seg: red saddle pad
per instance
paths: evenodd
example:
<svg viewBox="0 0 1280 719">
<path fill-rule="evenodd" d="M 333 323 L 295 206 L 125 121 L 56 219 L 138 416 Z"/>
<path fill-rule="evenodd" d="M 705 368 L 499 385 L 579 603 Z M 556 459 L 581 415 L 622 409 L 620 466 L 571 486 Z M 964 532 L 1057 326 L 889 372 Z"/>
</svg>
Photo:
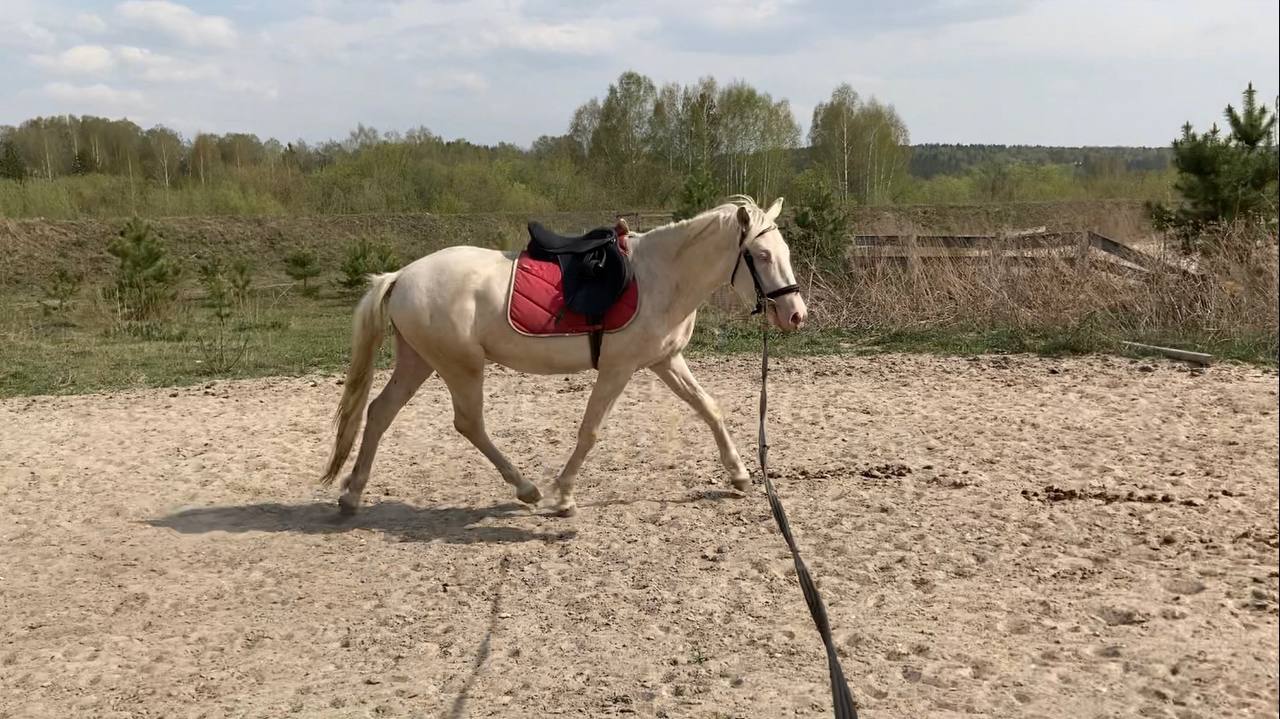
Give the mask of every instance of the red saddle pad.
<svg viewBox="0 0 1280 719">
<path fill-rule="evenodd" d="M 617 331 L 627 326 L 635 315 L 638 305 L 638 287 L 634 277 L 614 305 L 609 309 L 600 325 L 591 325 L 584 316 L 565 308 L 561 270 L 558 262 L 535 259 L 522 251 L 515 264 L 508 302 L 508 319 L 512 328 L 521 334 L 540 336 L 582 335 L 598 329 L 608 332 Z"/>
</svg>

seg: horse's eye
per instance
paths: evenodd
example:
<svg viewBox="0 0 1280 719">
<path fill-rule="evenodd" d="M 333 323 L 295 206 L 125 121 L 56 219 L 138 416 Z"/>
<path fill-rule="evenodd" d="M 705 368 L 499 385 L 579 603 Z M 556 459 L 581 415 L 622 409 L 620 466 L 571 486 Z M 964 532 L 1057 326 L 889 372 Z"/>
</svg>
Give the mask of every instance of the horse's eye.
<svg viewBox="0 0 1280 719">
<path fill-rule="evenodd" d="M 757 257 L 758 261 L 762 263 L 766 263 L 771 262 L 772 256 L 769 250 L 759 250 L 757 253 Z"/>
</svg>

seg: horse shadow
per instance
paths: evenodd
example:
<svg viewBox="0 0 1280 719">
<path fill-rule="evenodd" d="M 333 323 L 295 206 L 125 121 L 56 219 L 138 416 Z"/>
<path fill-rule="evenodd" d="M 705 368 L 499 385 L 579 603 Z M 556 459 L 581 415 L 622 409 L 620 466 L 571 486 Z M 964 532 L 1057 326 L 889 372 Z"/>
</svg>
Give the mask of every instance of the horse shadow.
<svg viewBox="0 0 1280 719">
<path fill-rule="evenodd" d="M 269 503 L 193 508 L 145 521 L 149 526 L 171 529 L 183 534 L 263 532 L 272 533 L 339 534 L 357 530 L 376 531 L 409 542 L 441 542 L 453 544 L 506 544 L 536 541 L 557 542 L 570 540 L 577 534 L 573 530 L 544 532 L 513 526 L 485 524 L 485 520 L 530 517 L 529 510 L 519 503 L 510 502 L 481 507 L 417 507 L 396 501 L 385 501 L 363 507 L 354 517 L 341 515 L 334 504 L 313 502 L 295 504 Z"/>
</svg>

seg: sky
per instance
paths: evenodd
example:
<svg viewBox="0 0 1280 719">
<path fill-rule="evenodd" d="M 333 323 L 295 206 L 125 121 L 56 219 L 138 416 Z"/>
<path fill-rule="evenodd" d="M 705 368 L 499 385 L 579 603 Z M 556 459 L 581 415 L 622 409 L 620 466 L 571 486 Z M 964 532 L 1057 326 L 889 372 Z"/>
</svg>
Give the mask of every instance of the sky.
<svg viewBox="0 0 1280 719">
<path fill-rule="evenodd" d="M 897 108 L 915 143 L 942 142 L 1063 145 L 1167 145 L 1184 121 L 1207 127 L 1251 80 L 1270 107 L 1280 84 L 1280 4 L 1273 0 L 766 0 L 398 0 L 230 0 L 0 0 L 0 125 L 40 115 L 85 114 L 128 118 L 147 128 L 160 123 L 184 133 L 245 131 L 286 140 L 343 138 L 358 122 L 386 131 L 425 127 L 448 139 L 527 145 L 542 134 L 563 134 L 577 105 L 599 96 L 625 70 L 642 72 L 657 83 L 742 80 L 789 103 L 806 132 L 813 108 L 842 83 Z"/>
</svg>

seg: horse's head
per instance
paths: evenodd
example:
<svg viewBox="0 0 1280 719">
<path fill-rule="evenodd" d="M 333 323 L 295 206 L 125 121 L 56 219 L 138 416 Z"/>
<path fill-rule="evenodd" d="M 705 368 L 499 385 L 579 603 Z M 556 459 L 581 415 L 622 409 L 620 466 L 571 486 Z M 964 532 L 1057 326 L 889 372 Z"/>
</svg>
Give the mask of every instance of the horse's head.
<svg viewBox="0 0 1280 719">
<path fill-rule="evenodd" d="M 800 329 L 806 320 L 807 310 L 805 302 L 799 291 L 791 264 L 789 248 L 776 224 L 776 220 L 782 210 L 783 198 L 778 198 L 767 211 L 762 211 L 753 203 L 739 203 L 736 213 L 740 231 L 740 255 L 731 280 L 735 292 L 748 302 L 763 303 L 763 310 L 774 325 L 782 330 L 791 331 Z"/>
</svg>

